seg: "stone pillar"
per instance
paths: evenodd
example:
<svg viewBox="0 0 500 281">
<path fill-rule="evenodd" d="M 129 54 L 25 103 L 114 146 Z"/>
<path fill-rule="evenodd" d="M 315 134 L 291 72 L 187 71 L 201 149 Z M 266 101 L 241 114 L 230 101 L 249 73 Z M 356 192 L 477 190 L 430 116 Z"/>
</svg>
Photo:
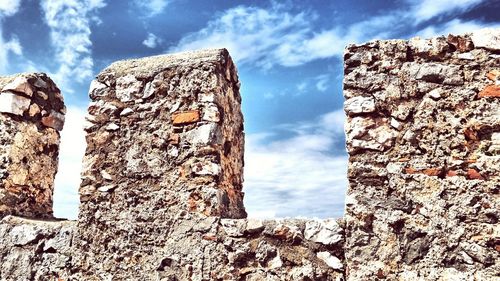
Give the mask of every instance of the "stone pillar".
<svg viewBox="0 0 500 281">
<path fill-rule="evenodd" d="M 31 217 L 52 217 L 52 202 L 54 179 L 58 164 L 59 131 L 63 129 L 65 109 L 62 95 L 52 80 L 43 73 L 29 73 L 0 78 L 0 214 L 0 218 L 10 214 Z"/>
<path fill-rule="evenodd" d="M 427 40 L 416 38 L 408 40 L 375 41 L 360 45 L 347 47 L 345 55 L 345 75 L 344 82 L 345 110 L 348 116 L 346 127 L 349 162 L 348 174 L 349 184 L 346 202 L 346 236 L 345 255 L 349 280 L 495 280 L 500 272 L 499 200 L 500 176 L 500 80 L 500 29 L 479 31 L 471 35 L 440 37 Z"/>
<path fill-rule="evenodd" d="M 215 216 L 231 218 L 247 217 L 243 205 L 242 181 L 243 173 L 243 118 L 240 107 L 239 83 L 235 67 L 226 49 L 218 49 L 184 53 L 116 62 L 101 72 L 92 83 L 89 92 L 91 100 L 86 129 L 87 148 L 83 166 L 81 187 L 79 191 L 81 199 L 77 240 L 88 253 L 83 259 L 96 260 L 105 251 L 102 247 L 113 248 L 117 256 L 123 256 L 124 252 L 132 249 L 149 252 L 166 240 L 168 231 L 188 217 L 202 217 Z M 109 261 L 109 266 L 116 266 L 116 261 Z M 113 256 L 106 254 L 105 260 Z M 149 270 L 145 264 L 143 270 Z"/>
</svg>

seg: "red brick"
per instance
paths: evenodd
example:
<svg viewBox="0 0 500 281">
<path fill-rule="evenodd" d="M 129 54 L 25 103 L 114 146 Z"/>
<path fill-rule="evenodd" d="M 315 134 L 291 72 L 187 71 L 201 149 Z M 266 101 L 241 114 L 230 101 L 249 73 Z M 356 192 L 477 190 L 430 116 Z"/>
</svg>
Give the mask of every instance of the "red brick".
<svg viewBox="0 0 500 281">
<path fill-rule="evenodd" d="M 186 111 L 172 114 L 172 121 L 174 125 L 182 125 L 194 123 L 198 122 L 200 119 L 200 114 L 198 110 L 193 110 L 189 111 Z"/>
<path fill-rule="evenodd" d="M 487 85 L 479 94 L 478 96 L 481 98 L 488 97 L 500 97 L 500 86 L 498 85 L 490 84 L 492 85 Z"/>
</svg>

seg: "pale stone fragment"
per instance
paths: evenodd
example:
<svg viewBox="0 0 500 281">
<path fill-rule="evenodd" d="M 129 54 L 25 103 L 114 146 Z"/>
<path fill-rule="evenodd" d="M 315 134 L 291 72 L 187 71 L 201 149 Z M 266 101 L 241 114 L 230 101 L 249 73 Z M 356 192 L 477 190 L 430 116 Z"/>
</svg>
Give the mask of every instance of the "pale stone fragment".
<svg viewBox="0 0 500 281">
<path fill-rule="evenodd" d="M 402 123 L 400 122 L 396 119 L 395 118 L 391 118 L 390 125 L 394 128 L 398 130 L 401 130 L 402 126 Z"/>
<path fill-rule="evenodd" d="M 343 268 L 343 264 L 342 263 L 339 259 L 328 252 L 318 252 L 317 255 L 317 257 L 323 261 L 329 266 L 334 269 L 339 270 Z"/>
<path fill-rule="evenodd" d="M 434 99 L 438 99 L 442 97 L 443 94 L 443 90 L 441 88 L 438 88 L 434 89 L 428 93 L 429 96 Z"/>
<path fill-rule="evenodd" d="M 28 81 L 27 77 L 23 76 L 17 76 L 14 80 L 3 87 L 2 91 L 12 91 L 22 93 L 30 97 L 33 96 L 33 88 L 29 82 Z"/>
<path fill-rule="evenodd" d="M 221 219 L 221 224 L 226 234 L 232 237 L 240 237 L 244 235 L 244 232 L 246 228 L 247 223 L 246 220 L 234 219 Z"/>
<path fill-rule="evenodd" d="M 8 113 L 20 116 L 22 116 L 25 111 L 29 108 L 31 101 L 29 98 L 23 97 L 10 92 L 2 92 L 4 93 L 0 93 L 0 112 L 4 113 Z"/>
<path fill-rule="evenodd" d="M 22 246 L 26 245 L 35 241 L 38 235 L 40 235 L 40 230 L 32 228 L 27 225 L 18 225 L 14 227 L 13 227 L 10 233 L 10 235 L 14 245 L 21 246 Z"/>
<path fill-rule="evenodd" d="M 347 122 L 345 126 L 346 126 L 347 139 L 351 141 L 356 138 L 358 138 L 362 136 L 367 133 L 369 129 L 374 127 L 376 122 L 372 119 L 374 118 L 366 117 L 355 117 L 351 119 L 350 118 L 350 122 Z"/>
<path fill-rule="evenodd" d="M 371 97 L 364 97 L 361 96 L 357 97 L 351 98 L 345 101 L 344 107 L 346 112 L 350 115 L 362 113 L 367 113 L 374 112 L 376 108 L 374 99 Z"/>
<path fill-rule="evenodd" d="M 120 128 L 117 124 L 113 123 L 111 123 L 107 125 L 105 129 L 109 131 L 116 131 Z"/>
<path fill-rule="evenodd" d="M 457 58 L 467 60 L 474 60 L 475 58 L 475 57 L 472 53 L 468 52 L 466 53 L 461 53 L 457 54 Z"/>
<path fill-rule="evenodd" d="M 209 124 L 202 125 L 196 128 L 185 133 L 183 137 L 188 142 L 192 144 L 199 145 L 204 145 L 218 142 L 218 135 L 217 133 L 219 128 L 220 127 L 216 124 L 211 123 Z"/>
<path fill-rule="evenodd" d="M 123 102 L 127 102 L 132 100 L 138 96 L 142 88 L 143 83 L 135 78 L 136 77 L 132 75 L 128 74 L 127 75 L 120 77 L 116 80 L 116 96 L 119 100 Z"/>
<path fill-rule="evenodd" d="M 107 88 L 107 85 L 98 81 L 99 80 L 94 79 L 93 81 L 92 79 L 89 89 L 89 95 L 94 96 L 103 96 L 107 93 L 103 90 Z"/>
<path fill-rule="evenodd" d="M 309 240 L 326 245 L 332 245 L 337 243 L 343 240 L 343 236 L 341 233 L 342 230 L 336 221 L 332 219 L 328 220 L 320 221 L 315 220 L 307 222 L 304 233 L 304 237 Z"/>
<path fill-rule="evenodd" d="M 473 43 L 476 48 L 484 48 L 492 50 L 500 50 L 500 28 L 485 28 L 476 31 L 472 33 L 471 38 Z"/>
<path fill-rule="evenodd" d="M 261 231 L 264 227 L 262 220 L 249 218 L 248 220 L 247 218 L 246 230 L 247 232 L 252 233 L 256 232 Z"/>
<path fill-rule="evenodd" d="M 127 116 L 131 114 L 132 112 L 133 114 L 133 110 L 130 108 L 126 108 L 120 112 L 120 116 Z"/>
<path fill-rule="evenodd" d="M 39 106 L 35 103 L 34 103 L 30 105 L 29 110 L 29 116 L 32 117 L 33 117 L 41 112 L 41 110 Z"/>
<path fill-rule="evenodd" d="M 200 175 L 202 176 L 207 175 L 211 175 L 215 176 L 220 174 L 220 167 L 218 164 L 210 162 L 198 162 L 200 163 L 196 163 L 192 166 L 192 170 L 196 175 Z"/>
<path fill-rule="evenodd" d="M 218 107 L 215 105 L 209 105 L 211 106 L 207 106 L 204 110 L 202 120 L 212 122 L 218 123 L 220 120 L 220 113 Z"/>
<path fill-rule="evenodd" d="M 107 171 L 103 170 L 102 169 L 101 174 L 102 178 L 106 180 L 113 180 L 113 178 Z"/>
<path fill-rule="evenodd" d="M 116 185 L 104 185 L 106 186 L 102 186 L 97 189 L 98 191 L 103 192 L 108 192 L 116 188 Z"/>
</svg>

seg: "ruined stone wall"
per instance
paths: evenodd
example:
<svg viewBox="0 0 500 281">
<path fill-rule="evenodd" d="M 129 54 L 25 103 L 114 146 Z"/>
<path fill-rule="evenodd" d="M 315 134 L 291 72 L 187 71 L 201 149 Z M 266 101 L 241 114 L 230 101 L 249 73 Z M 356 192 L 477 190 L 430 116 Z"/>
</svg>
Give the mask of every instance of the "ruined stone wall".
<svg viewBox="0 0 500 281">
<path fill-rule="evenodd" d="M 210 50 L 118 62 L 101 72 L 90 87 L 91 102 L 87 119 L 87 149 L 83 164 L 79 221 L 40 220 L 6 216 L 0 221 L 0 280 L 369 280 L 497 280 L 500 276 L 500 232 L 498 220 L 499 201 L 500 139 L 499 85 L 500 67 L 499 31 L 482 31 L 472 35 L 441 37 L 428 40 L 423 39 L 379 41 L 348 47 L 346 51 L 344 84 L 347 148 L 350 155 L 345 219 L 309 220 L 290 219 L 264 220 L 247 219 L 242 202 L 243 120 L 240 109 L 239 83 L 236 70 L 226 50 Z M 0 97 L 11 103 L 0 103 L 1 141 L 9 149 L 16 139 L 32 139 L 31 132 L 3 128 L 31 127 L 39 138 L 55 136 L 62 125 L 64 109 L 58 90 L 45 75 L 23 77 L 41 77 L 48 85 L 28 80 L 35 97 L 30 99 L 25 86 L 7 87 L 13 78 L 4 83 Z M 2 169 L 16 162 L 20 168 L 2 174 L 6 183 L 19 171 L 32 176 L 30 163 L 52 176 L 56 168 L 57 145 L 36 141 L 38 150 L 23 144 L 28 162 L 5 160 Z M 53 202 L 43 199 L 41 211 L 39 205 L 18 207 L 10 198 L 32 197 L 38 193 L 39 179 L 27 177 L 25 183 L 29 188 L 16 193 L 2 185 L 0 201 L 8 212 L 35 217 L 49 216 Z M 11 159 L 13 150 L 7 149 L 3 159 Z"/>
<path fill-rule="evenodd" d="M 242 182 L 243 168 L 243 118 L 241 112 L 238 76 L 229 54 L 223 49 L 179 54 L 118 62 L 101 72 L 90 87 L 91 102 L 86 126 L 88 147 L 83 161 L 82 182 L 80 188 L 80 209 L 78 221 L 31 220 L 7 215 L 0 223 L 0 280 L 307 280 L 343 280 L 343 222 L 335 220 L 263 220 L 247 219 L 243 204 Z M 56 169 L 55 163 L 43 162 L 42 169 Z"/>
<path fill-rule="evenodd" d="M 500 85 L 500 30 L 481 30 L 471 35 L 440 37 L 429 40 L 422 39 L 378 41 L 348 47 L 345 54 L 345 75 L 344 82 L 345 110 L 348 116 L 346 127 L 349 158 L 349 184 L 346 202 L 346 258 L 349 280 L 498 280 L 500 273 L 499 177 L 500 173 Z"/>
<path fill-rule="evenodd" d="M 91 102 L 86 130 L 88 147 L 85 156 L 80 190 L 81 202 L 78 224 L 74 239 L 76 250 L 73 260 L 74 277 L 84 280 L 237 280 L 289 280 L 306 279 L 339 280 L 342 276 L 342 229 L 337 222 L 273 221 L 264 222 L 245 219 L 242 188 L 243 164 L 243 121 L 238 77 L 233 63 L 226 49 L 202 51 L 116 62 L 99 74 L 90 89 Z"/>
<path fill-rule="evenodd" d="M 10 214 L 32 217 L 52 217 L 52 200 L 54 179 L 58 164 L 59 132 L 63 128 L 65 110 L 62 95 L 51 79 L 44 74 L 38 73 L 28 73 L 9 77 L 0 77 L 0 214 L 0 218 Z"/>
</svg>

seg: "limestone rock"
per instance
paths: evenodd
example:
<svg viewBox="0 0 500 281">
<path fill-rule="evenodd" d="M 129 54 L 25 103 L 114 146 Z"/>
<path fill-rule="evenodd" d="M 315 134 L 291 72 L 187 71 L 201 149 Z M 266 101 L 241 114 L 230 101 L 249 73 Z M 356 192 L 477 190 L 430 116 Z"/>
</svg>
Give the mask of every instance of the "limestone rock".
<svg viewBox="0 0 500 281">
<path fill-rule="evenodd" d="M 310 221 L 306 223 L 304 234 L 305 238 L 312 241 L 326 245 L 333 245 L 342 241 L 343 239 L 342 230 L 338 224 L 335 220 L 325 220 L 323 221 Z"/>
<path fill-rule="evenodd" d="M 317 252 L 317 257 L 323 261 L 329 266 L 334 269 L 342 269 L 343 267 L 343 265 L 340 260 L 336 257 L 332 255 L 328 252 L 319 252 L 318 254 Z"/>
<path fill-rule="evenodd" d="M 479 30 L 478 30 L 472 33 L 471 38 L 473 43 L 476 48 L 484 48 L 495 51 L 496 50 L 500 50 L 500 31 L 497 27 L 496 29 L 492 28 L 487 28 Z"/>
<path fill-rule="evenodd" d="M 22 116 L 28 109 L 30 105 L 31 101 L 29 98 L 23 97 L 10 92 L 4 92 L 0 94 L 0 113 L 7 113 L 15 115 Z"/>
<path fill-rule="evenodd" d="M 370 97 L 356 97 L 346 100 L 345 105 L 345 109 L 347 114 L 352 115 L 362 113 L 367 113 L 374 112 L 376 108 L 374 99 Z"/>
<path fill-rule="evenodd" d="M 34 96 L 33 95 L 33 88 L 29 81 L 27 77 L 23 75 L 19 76 L 16 76 L 13 81 L 7 84 L 2 88 L 2 92 L 11 91 L 24 94 L 30 97 Z M 45 84 L 38 85 L 42 87 L 47 87 L 46 84 Z M 42 81 L 43 84 L 43 80 L 36 80 L 38 81 Z"/>
</svg>

